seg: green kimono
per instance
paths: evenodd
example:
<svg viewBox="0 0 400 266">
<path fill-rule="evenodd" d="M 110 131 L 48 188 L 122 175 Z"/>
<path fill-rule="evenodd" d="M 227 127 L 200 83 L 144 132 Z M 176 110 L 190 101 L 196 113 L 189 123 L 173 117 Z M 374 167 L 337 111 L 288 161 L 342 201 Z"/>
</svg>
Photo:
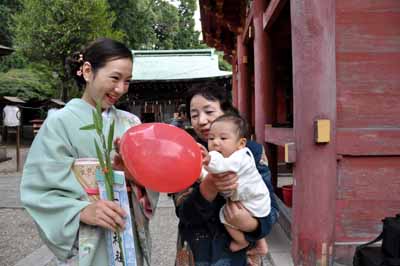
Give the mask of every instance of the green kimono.
<svg viewBox="0 0 400 266">
<path fill-rule="evenodd" d="M 85 191 L 78 182 L 71 169 L 76 158 L 96 158 L 94 140 L 97 136 L 94 131 L 83 131 L 79 128 L 92 123 L 92 112 L 94 108 L 82 99 L 73 99 L 62 109 L 56 112 L 46 120 L 32 143 L 24 168 L 21 184 L 21 200 L 24 206 L 37 225 L 41 237 L 58 259 L 67 265 L 92 266 L 107 266 L 107 256 L 104 229 L 80 223 L 79 212 L 90 203 Z M 134 188 L 131 196 L 134 208 L 132 210 L 132 223 L 136 244 L 137 266 L 150 265 L 150 235 L 148 229 L 148 216 L 144 207 L 140 204 Z M 130 113 L 111 107 L 104 117 L 104 132 L 107 136 L 108 129 L 112 119 L 115 120 L 115 136 L 119 137 L 131 126 L 140 123 L 139 119 Z M 147 191 L 147 199 L 153 211 L 158 199 L 158 193 Z M 79 257 L 74 248 L 79 250 Z M 85 237 L 85 241 L 80 240 Z"/>
</svg>

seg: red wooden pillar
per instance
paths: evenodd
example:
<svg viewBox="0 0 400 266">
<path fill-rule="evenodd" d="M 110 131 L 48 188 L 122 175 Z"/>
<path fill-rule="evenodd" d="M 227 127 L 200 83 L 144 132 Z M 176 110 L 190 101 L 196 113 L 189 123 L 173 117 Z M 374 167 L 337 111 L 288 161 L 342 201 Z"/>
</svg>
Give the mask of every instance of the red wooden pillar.
<svg viewBox="0 0 400 266">
<path fill-rule="evenodd" d="M 248 85 L 249 82 L 248 77 L 248 64 L 247 66 L 248 58 L 247 49 L 246 45 L 243 41 L 243 33 L 237 36 L 237 47 L 238 69 L 238 108 L 242 116 L 250 123 L 251 121 L 250 117 L 251 112 L 250 108 L 251 100 L 249 96 L 249 92 Z"/>
<path fill-rule="evenodd" d="M 263 0 L 254 0 L 253 4 L 254 8 L 254 15 L 253 19 L 254 31 L 254 81 L 255 93 L 254 91 L 255 99 L 254 104 L 255 109 L 254 113 L 255 117 L 255 132 L 256 140 L 260 143 L 264 143 L 265 139 L 265 124 L 272 123 L 273 116 L 272 115 L 273 111 L 272 104 L 272 87 L 271 64 L 271 56 L 270 41 L 268 36 L 263 27 L 263 13 L 267 6 L 267 1 Z"/>
<path fill-rule="evenodd" d="M 233 105 L 236 107 L 238 107 L 238 70 L 237 57 L 235 53 L 232 58 L 232 97 Z"/>
<path fill-rule="evenodd" d="M 301 1 L 291 1 L 292 40 L 293 56 L 294 132 L 297 153 L 294 168 L 294 186 L 292 222 L 293 257 L 295 265 L 313 266 L 318 265 L 332 265 L 332 257 L 334 240 L 335 218 L 335 203 L 337 186 L 335 133 L 336 113 L 336 79 L 335 46 L 335 0 L 303 0 Z M 330 142 L 323 144 L 316 144 L 314 138 L 314 124 L 317 119 L 329 119 L 331 124 L 330 137 Z"/>
</svg>

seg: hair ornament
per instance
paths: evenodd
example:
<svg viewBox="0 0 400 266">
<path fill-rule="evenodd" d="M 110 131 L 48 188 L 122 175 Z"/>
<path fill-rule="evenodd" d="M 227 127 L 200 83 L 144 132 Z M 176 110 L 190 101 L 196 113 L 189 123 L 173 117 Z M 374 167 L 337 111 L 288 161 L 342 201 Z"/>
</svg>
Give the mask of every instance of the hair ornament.
<svg viewBox="0 0 400 266">
<path fill-rule="evenodd" d="M 83 63 L 83 54 L 80 53 L 79 56 L 78 62 L 81 63 Z"/>
<path fill-rule="evenodd" d="M 80 67 L 76 73 L 77 76 L 82 76 L 83 72 L 83 69 L 81 65 Z"/>
</svg>

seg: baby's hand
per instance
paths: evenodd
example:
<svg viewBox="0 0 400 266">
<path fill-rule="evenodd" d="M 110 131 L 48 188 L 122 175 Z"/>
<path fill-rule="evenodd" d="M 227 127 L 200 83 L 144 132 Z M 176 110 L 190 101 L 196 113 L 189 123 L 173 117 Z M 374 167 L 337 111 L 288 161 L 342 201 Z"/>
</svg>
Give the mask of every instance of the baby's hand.
<svg viewBox="0 0 400 266">
<path fill-rule="evenodd" d="M 205 157 L 204 156 L 202 161 L 203 165 L 208 166 L 208 164 L 209 164 L 211 159 L 209 155 L 207 154 Z"/>
<path fill-rule="evenodd" d="M 197 143 L 201 150 L 202 156 L 202 161 L 203 165 L 208 165 L 210 161 L 210 157 L 207 150 L 204 146 L 199 143 Z"/>
</svg>

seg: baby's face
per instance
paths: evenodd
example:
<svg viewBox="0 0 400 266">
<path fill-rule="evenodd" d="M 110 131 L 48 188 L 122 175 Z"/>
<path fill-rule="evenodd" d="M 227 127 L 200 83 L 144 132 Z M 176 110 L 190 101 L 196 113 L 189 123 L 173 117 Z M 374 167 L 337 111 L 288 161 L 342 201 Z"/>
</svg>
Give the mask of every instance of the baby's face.
<svg viewBox="0 0 400 266">
<path fill-rule="evenodd" d="M 220 121 L 212 124 L 209 132 L 208 139 L 208 147 L 210 151 L 217 151 L 221 153 L 224 157 L 228 157 L 234 152 L 244 147 L 241 140 L 238 135 L 238 131 L 236 126 L 232 123 L 227 121 Z"/>
</svg>

